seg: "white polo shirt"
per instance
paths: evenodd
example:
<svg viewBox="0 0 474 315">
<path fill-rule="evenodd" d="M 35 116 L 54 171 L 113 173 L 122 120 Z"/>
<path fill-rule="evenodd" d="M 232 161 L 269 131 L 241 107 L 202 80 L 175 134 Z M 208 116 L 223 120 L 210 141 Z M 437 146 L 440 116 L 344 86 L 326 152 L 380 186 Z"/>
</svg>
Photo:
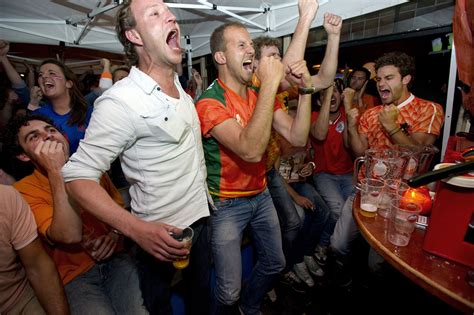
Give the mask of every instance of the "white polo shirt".
<svg viewBox="0 0 474 315">
<path fill-rule="evenodd" d="M 124 175 L 131 185 L 130 191 L 132 212 L 145 221 L 160 221 L 177 226 L 189 225 L 201 218 L 209 215 L 205 162 L 202 146 L 199 120 L 192 99 L 183 91 L 176 74 L 174 82 L 179 92 L 179 100 L 174 99 L 163 93 L 155 81 L 137 68 L 133 67 L 128 77 L 121 80 L 103 94 L 95 103 L 95 107 L 85 137 L 81 142 L 77 151 L 63 168 L 62 172 L 66 182 L 81 179 L 90 179 L 98 181 L 102 173 L 108 170 L 112 161 L 119 155 Z"/>
</svg>

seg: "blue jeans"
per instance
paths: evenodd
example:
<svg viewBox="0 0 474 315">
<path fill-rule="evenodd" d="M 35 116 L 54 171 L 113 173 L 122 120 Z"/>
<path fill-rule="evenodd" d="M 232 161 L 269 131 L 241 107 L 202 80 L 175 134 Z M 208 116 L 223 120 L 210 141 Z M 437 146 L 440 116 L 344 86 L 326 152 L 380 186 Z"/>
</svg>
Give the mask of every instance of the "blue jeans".
<svg viewBox="0 0 474 315">
<path fill-rule="evenodd" d="M 359 230 L 353 218 L 352 211 L 353 202 L 355 197 L 355 193 L 351 194 L 344 204 L 341 214 L 335 226 L 333 235 L 331 237 L 331 246 L 334 251 L 338 254 L 344 256 L 348 255 L 351 250 L 350 245 L 356 238 L 359 234 Z"/>
<path fill-rule="evenodd" d="M 70 308 L 72 314 L 82 315 L 87 314 L 115 315 L 116 314 L 148 314 L 144 306 L 139 286 L 137 271 L 132 259 L 126 253 L 120 253 L 114 255 L 105 261 L 96 263 L 93 268 L 75 278 L 64 287 Z"/>
<path fill-rule="evenodd" d="M 295 244 L 295 255 L 294 262 L 299 263 L 303 261 L 303 256 L 311 256 L 314 252 L 316 246 L 320 241 L 321 235 L 327 224 L 330 213 L 329 208 L 313 186 L 305 182 L 296 182 L 289 185 L 300 195 L 310 200 L 315 206 L 315 210 L 305 209 L 305 215 L 302 228 L 300 231 L 297 241 Z"/>
<path fill-rule="evenodd" d="M 273 167 L 267 174 L 267 186 L 272 198 L 279 219 L 282 237 L 282 246 L 286 262 L 286 266 L 285 270 L 289 270 L 295 262 L 294 243 L 301 227 L 301 221 L 292 199 L 287 189 L 284 184 L 284 180 L 278 172 Z"/>
<path fill-rule="evenodd" d="M 185 292 L 184 291 L 185 309 L 187 314 L 196 314 L 205 315 L 209 314 L 210 296 L 210 262 L 209 239 L 209 232 L 207 218 L 202 218 L 191 225 L 194 231 L 194 234 L 189 266 L 182 270 Z M 176 270 L 171 263 L 159 261 L 138 246 L 134 246 L 139 274 L 141 288 L 145 305 L 151 314 L 173 314 L 171 303 L 171 290 L 170 286 Z"/>
<path fill-rule="evenodd" d="M 352 173 L 338 175 L 321 172 L 313 175 L 313 179 L 317 190 L 328 206 L 331 212 L 328 222 L 322 234 L 320 243 L 325 246 L 329 245 L 331 235 L 332 235 L 337 221 L 341 214 L 343 205 L 347 199 L 353 192 L 354 188 L 352 182 Z"/>
<path fill-rule="evenodd" d="M 241 245 L 244 229 L 249 226 L 251 232 L 253 244 L 257 254 L 257 261 L 253 269 L 247 284 L 242 291 L 240 306 L 245 314 L 258 314 L 261 303 L 267 291 L 271 289 L 275 276 L 285 267 L 285 261 L 282 249 L 280 228 L 278 218 L 269 192 L 266 188 L 262 193 L 249 197 L 223 199 L 215 202 L 215 209 L 211 216 L 211 224 L 212 234 L 211 241 L 216 273 L 216 278 L 214 314 L 227 314 L 229 308 L 237 302 L 240 296 L 242 271 L 241 260 Z"/>
</svg>

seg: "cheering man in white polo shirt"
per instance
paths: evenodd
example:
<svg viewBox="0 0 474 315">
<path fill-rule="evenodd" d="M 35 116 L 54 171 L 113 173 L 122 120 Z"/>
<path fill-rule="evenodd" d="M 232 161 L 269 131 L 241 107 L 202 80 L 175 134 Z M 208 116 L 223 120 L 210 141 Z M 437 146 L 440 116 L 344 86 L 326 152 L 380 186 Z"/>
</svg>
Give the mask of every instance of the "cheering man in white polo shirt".
<svg viewBox="0 0 474 315">
<path fill-rule="evenodd" d="M 188 255 L 189 250 L 169 235 L 185 225 L 194 228 L 193 250 L 189 267 L 185 269 L 184 276 L 190 275 L 191 300 L 188 305 L 196 313 L 207 314 L 209 280 L 208 249 L 206 220 L 209 214 L 206 184 L 206 172 L 201 140 L 199 121 L 192 100 L 180 86 L 174 67 L 181 62 L 180 30 L 175 17 L 161 0 L 129 0 L 124 2 L 117 14 L 117 34 L 133 67 L 128 77 L 118 82 L 98 99 L 85 137 L 78 150 L 63 169 L 64 176 L 69 194 L 100 219 L 129 237 L 137 243 L 137 257 L 143 295 L 146 307 L 152 313 L 171 314 L 169 285 L 174 274 L 171 262 Z M 116 157 L 120 158 L 124 174 L 131 185 L 130 189 L 132 214 L 117 206 L 96 181 L 109 168 L 111 163 Z"/>
</svg>

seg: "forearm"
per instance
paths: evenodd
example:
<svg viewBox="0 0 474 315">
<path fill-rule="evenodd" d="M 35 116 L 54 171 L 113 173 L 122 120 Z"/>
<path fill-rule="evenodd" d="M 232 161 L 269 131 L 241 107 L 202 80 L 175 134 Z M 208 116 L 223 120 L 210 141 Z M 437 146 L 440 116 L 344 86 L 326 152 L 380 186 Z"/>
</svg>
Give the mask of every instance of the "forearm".
<svg viewBox="0 0 474 315">
<path fill-rule="evenodd" d="M 304 59 L 304 53 L 306 49 L 307 39 L 311 25 L 315 17 L 315 13 L 313 14 L 308 14 L 300 16 L 292 38 L 287 50 L 284 54 L 282 62 L 286 65 L 293 63 L 300 60 Z"/>
<path fill-rule="evenodd" d="M 3 67 L 6 74 L 12 85 L 18 85 L 23 83 L 23 80 L 22 80 L 20 75 L 19 74 L 10 62 L 7 56 L 2 56 L 1 58 L 0 56 L 0 61 Z"/>
<path fill-rule="evenodd" d="M 313 76 L 313 84 L 318 90 L 327 88 L 333 84 L 334 78 L 337 70 L 338 60 L 338 52 L 339 48 L 340 34 L 329 34 L 325 54 L 319 71 L 317 75 Z"/>
<path fill-rule="evenodd" d="M 353 152 L 356 156 L 362 156 L 368 148 L 368 147 L 362 140 L 360 135 L 357 130 L 357 127 L 353 126 L 355 127 L 349 127 L 348 130 L 348 138 L 350 147 Z"/>
<path fill-rule="evenodd" d="M 28 245 L 29 250 L 34 249 L 27 260 L 24 254 L 19 254 L 25 267 L 28 279 L 33 289 L 38 300 L 47 314 L 69 314 L 69 308 L 61 280 L 55 265 L 52 260 L 42 247 L 40 239 L 36 239 L 32 244 Z"/>
<path fill-rule="evenodd" d="M 123 233 L 125 235 L 134 239 L 134 224 L 138 219 L 129 212 L 119 206 L 98 183 L 92 180 L 82 179 L 78 179 L 66 183 L 66 189 L 70 197 L 72 198 L 86 210 L 102 221 Z"/>
<path fill-rule="evenodd" d="M 287 190 L 293 201 L 297 201 L 295 200 L 300 196 L 284 179 L 283 181 L 284 185 Z"/>
<path fill-rule="evenodd" d="M 318 140 L 323 141 L 326 139 L 328 131 L 330 111 L 330 105 L 332 94 L 332 89 L 331 91 L 331 95 L 327 95 L 327 91 L 323 101 L 323 103 L 320 109 L 320 111 L 316 121 L 311 128 L 311 132 L 312 136 Z"/>
<path fill-rule="evenodd" d="M 53 216 L 51 224 L 46 233 L 49 239 L 55 242 L 66 244 L 70 244 L 79 243 L 82 238 L 82 221 L 79 213 L 71 204 L 66 191 L 63 178 L 59 171 L 57 172 L 49 172 L 48 177 L 51 189 L 53 200 Z"/>
<path fill-rule="evenodd" d="M 243 155 L 248 157 L 251 160 L 255 158 L 259 161 L 266 150 L 270 136 L 276 92 L 277 92 L 277 84 L 262 84 L 254 112 L 249 123 L 241 132 L 239 141 L 241 145 L 241 150 Z"/>
<path fill-rule="evenodd" d="M 295 118 L 292 123 L 290 133 L 290 143 L 294 146 L 304 146 L 307 142 L 310 129 L 311 121 L 311 94 L 305 94 L 299 96 L 299 102 Z"/>
<path fill-rule="evenodd" d="M 35 72 L 33 70 L 29 70 L 27 74 L 27 85 L 30 89 L 31 88 L 35 86 Z"/>
</svg>

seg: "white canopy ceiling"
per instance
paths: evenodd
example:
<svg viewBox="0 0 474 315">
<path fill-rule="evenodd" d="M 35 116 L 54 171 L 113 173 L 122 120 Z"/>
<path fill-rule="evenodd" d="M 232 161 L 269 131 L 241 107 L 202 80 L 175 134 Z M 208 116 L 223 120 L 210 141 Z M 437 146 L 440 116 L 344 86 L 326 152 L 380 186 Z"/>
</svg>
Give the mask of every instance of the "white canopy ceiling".
<svg viewBox="0 0 474 315">
<path fill-rule="evenodd" d="M 122 47 L 115 37 L 114 26 L 114 18 L 119 0 L 6 0 L 0 0 L 0 38 L 12 42 L 57 45 L 62 41 L 67 46 L 74 46 L 118 53 L 123 52 Z M 182 41 L 182 47 L 186 47 L 184 36 L 189 36 L 192 48 L 193 57 L 201 56 L 209 53 L 209 37 L 213 30 L 222 23 L 233 20 L 239 20 L 247 25 L 251 34 L 255 36 L 265 34 L 274 37 L 284 36 L 293 33 L 298 16 L 297 1 L 279 0 L 209 0 L 213 3 L 204 0 L 166 1 L 176 16 L 181 27 Z M 373 12 L 391 6 L 405 2 L 408 0 L 319 0 L 320 6 L 317 16 L 312 26 L 316 27 L 321 25 L 324 12 L 336 13 L 345 19 Z"/>
</svg>

